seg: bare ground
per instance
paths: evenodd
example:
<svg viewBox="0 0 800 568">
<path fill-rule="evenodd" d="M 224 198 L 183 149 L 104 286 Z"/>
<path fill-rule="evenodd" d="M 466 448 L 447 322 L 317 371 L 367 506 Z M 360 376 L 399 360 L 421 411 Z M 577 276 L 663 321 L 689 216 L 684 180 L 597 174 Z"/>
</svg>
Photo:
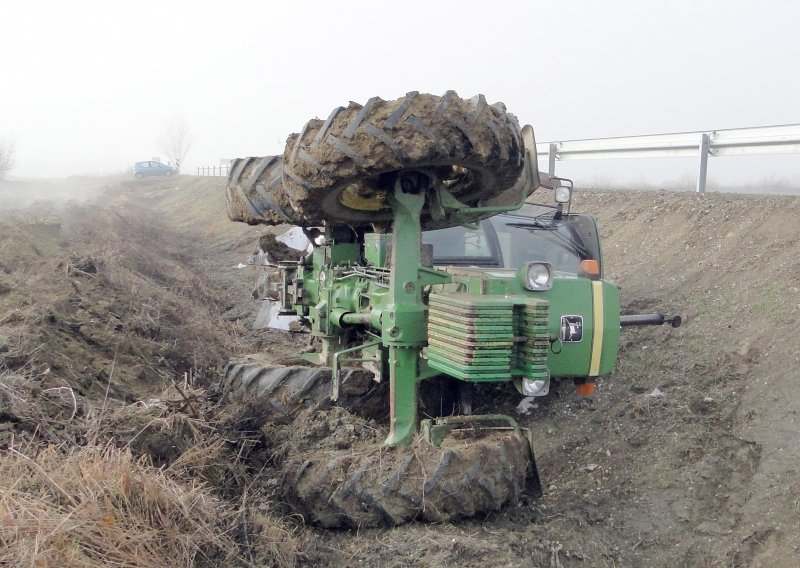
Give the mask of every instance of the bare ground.
<svg viewBox="0 0 800 568">
<path fill-rule="evenodd" d="M 579 192 L 574 209 L 596 214 L 604 235 L 606 275 L 619 285 L 625 312 L 660 311 L 684 315 L 684 327 L 624 330 L 619 366 L 590 399 L 580 399 L 568 387 L 556 391 L 520 420 L 532 430 L 546 495 L 480 519 L 451 524 L 411 524 L 388 530 L 328 531 L 306 527 L 288 516 L 269 479 L 270 468 L 283 450 L 275 428 L 246 413 L 233 420 L 212 396 L 218 372 L 229 356 L 260 350 L 277 359 L 297 353 L 300 338 L 274 331 L 254 333 L 247 330 L 257 308 L 249 293 L 259 269 L 245 264 L 263 230 L 230 223 L 225 218 L 223 179 L 186 179 L 112 183 L 92 207 L 47 204 L 12 210 L 15 187 L 0 186 L 0 424 L 4 465 L 11 464 L 11 447 L 30 456 L 54 443 L 64 455 L 101 442 L 143 456 L 177 483 L 199 483 L 232 514 L 236 537 L 201 558 L 233 558 L 238 564 L 436 566 L 796 566 L 800 557 L 800 494 L 797 419 L 800 397 L 793 384 L 800 368 L 800 344 L 793 335 L 800 319 L 800 268 L 795 253 L 800 235 L 800 199 L 793 197 L 598 191 Z M 503 389 L 485 388 L 477 411 L 515 412 L 518 396 Z M 307 412 L 301 431 L 336 429 L 335 417 Z M 271 523 L 235 523 L 241 510 L 270 514 Z M 115 409 L 102 429 L 90 423 L 97 407 Z M 199 448 L 217 447 L 216 462 L 193 457 Z"/>
</svg>

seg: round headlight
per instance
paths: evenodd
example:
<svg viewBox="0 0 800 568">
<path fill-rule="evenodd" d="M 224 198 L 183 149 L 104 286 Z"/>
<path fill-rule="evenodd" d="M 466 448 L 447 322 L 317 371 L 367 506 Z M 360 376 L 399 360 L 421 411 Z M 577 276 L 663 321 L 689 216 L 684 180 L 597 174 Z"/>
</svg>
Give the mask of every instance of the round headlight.
<svg viewBox="0 0 800 568">
<path fill-rule="evenodd" d="M 525 286 L 530 290 L 545 290 L 550 288 L 552 284 L 552 273 L 549 265 L 545 263 L 531 263 L 527 265 Z"/>
</svg>

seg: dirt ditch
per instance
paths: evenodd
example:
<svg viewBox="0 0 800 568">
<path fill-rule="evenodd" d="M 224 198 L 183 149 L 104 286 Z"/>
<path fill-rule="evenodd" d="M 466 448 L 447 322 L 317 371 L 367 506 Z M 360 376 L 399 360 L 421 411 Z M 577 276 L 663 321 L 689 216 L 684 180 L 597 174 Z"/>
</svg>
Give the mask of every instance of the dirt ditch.
<svg viewBox="0 0 800 568">
<path fill-rule="evenodd" d="M 255 407 L 233 410 L 216 396 L 219 374 L 228 357 L 259 351 L 276 359 L 294 356 L 303 339 L 286 332 L 248 330 L 259 306 L 249 295 L 260 269 L 246 264 L 264 230 L 227 222 L 223 179 L 183 178 L 136 183 L 113 181 L 92 205 L 46 202 L 11 210 L 10 188 L 0 186 L 0 432 L 0 562 L 101 566 L 111 560 L 132 565 L 166 565 L 178 558 L 196 565 L 449 566 L 795 566 L 800 555 L 797 419 L 800 397 L 793 384 L 800 366 L 800 348 L 791 331 L 800 323 L 800 268 L 795 253 L 800 235 L 800 198 L 601 191 L 578 192 L 574 209 L 596 214 L 604 235 L 606 275 L 619 285 L 625 312 L 661 311 L 684 316 L 684 327 L 624 330 L 618 369 L 587 400 L 562 387 L 518 415 L 519 396 L 502 388 L 480 389 L 476 411 L 509 412 L 532 430 L 545 494 L 477 519 L 453 523 L 414 523 L 391 529 L 331 531 L 304 526 L 282 502 L 277 471 L 287 443 L 302 432 L 333 448 L 349 435 L 337 410 L 304 408 L 298 428 L 266 422 Z M 121 551 L 113 560 L 98 551 L 115 546 Z M 147 502 L 134 499 L 134 485 L 149 496 Z M 166 547 L 148 549 L 153 538 Z M 372 432 L 368 422 L 353 431 Z"/>
</svg>

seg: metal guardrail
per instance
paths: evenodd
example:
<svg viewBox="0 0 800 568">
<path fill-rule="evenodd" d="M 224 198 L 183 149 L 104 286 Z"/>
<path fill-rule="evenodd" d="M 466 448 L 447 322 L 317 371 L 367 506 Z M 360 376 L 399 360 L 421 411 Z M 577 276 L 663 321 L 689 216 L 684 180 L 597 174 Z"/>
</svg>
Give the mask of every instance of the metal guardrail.
<svg viewBox="0 0 800 568">
<path fill-rule="evenodd" d="M 223 165 L 219 166 L 197 166 L 197 176 L 223 176 L 227 177 L 229 173 L 230 169 L 230 165 Z"/>
<path fill-rule="evenodd" d="M 800 124 L 784 125 L 709 131 L 564 141 L 537 144 L 537 157 L 547 158 L 549 175 L 555 175 L 555 161 L 589 159 L 626 158 L 699 157 L 699 172 L 696 190 L 701 193 L 705 192 L 708 157 L 725 156 L 800 153 Z"/>
</svg>

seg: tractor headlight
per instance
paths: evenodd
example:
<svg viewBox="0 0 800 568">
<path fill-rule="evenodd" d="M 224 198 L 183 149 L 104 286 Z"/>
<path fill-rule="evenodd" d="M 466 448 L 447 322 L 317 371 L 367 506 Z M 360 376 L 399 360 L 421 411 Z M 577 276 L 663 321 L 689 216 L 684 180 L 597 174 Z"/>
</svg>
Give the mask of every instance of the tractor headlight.
<svg viewBox="0 0 800 568">
<path fill-rule="evenodd" d="M 525 396 L 543 396 L 548 395 L 550 379 L 536 379 L 522 378 L 522 394 Z"/>
<path fill-rule="evenodd" d="M 555 201 L 558 203 L 568 203 L 570 200 L 571 188 L 568 186 L 559 186 L 555 188 Z"/>
<path fill-rule="evenodd" d="M 550 264 L 542 262 L 525 263 L 520 270 L 523 283 L 526 288 L 533 291 L 549 290 L 552 286 L 552 269 Z"/>
</svg>

